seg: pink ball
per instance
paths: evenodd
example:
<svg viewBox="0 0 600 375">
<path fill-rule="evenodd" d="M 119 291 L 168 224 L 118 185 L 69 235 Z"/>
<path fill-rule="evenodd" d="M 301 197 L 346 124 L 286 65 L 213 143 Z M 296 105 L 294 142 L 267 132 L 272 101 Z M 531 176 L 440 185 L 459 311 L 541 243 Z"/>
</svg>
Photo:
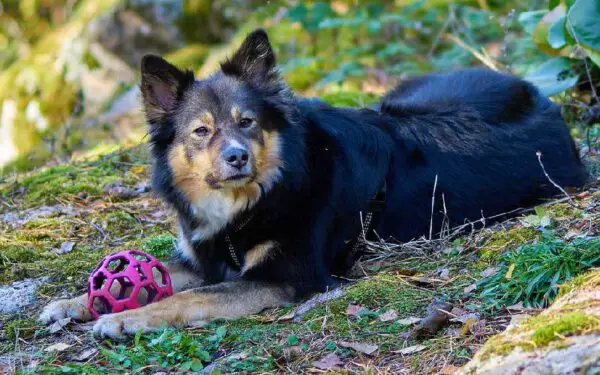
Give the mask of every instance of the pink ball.
<svg viewBox="0 0 600 375">
<path fill-rule="evenodd" d="M 150 303 L 156 302 L 173 294 L 171 279 L 165 266 L 152 256 L 141 251 L 135 250 L 126 250 L 106 256 L 91 274 L 88 280 L 88 308 L 95 320 L 102 314 L 119 312 L 140 307 Z"/>
</svg>

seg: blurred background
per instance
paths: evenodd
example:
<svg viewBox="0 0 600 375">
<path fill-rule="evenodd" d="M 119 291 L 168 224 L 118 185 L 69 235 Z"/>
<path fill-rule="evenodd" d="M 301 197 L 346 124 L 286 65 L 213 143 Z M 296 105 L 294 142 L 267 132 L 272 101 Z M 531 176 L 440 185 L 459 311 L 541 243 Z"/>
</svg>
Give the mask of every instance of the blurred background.
<svg viewBox="0 0 600 375">
<path fill-rule="evenodd" d="M 522 76 L 538 85 L 544 93 L 564 105 L 566 117 L 584 152 L 594 153 L 598 145 L 600 102 L 598 98 L 600 71 L 600 0 L 534 1 L 513 0 L 431 1 L 404 0 L 386 1 L 337 0 L 333 1 L 181 0 L 0 0 L 0 168 L 4 174 L 31 169 L 40 165 L 96 157 L 123 147 L 143 143 L 145 134 L 138 96 L 138 63 L 145 53 L 161 54 L 174 64 L 195 70 L 200 78 L 215 70 L 219 61 L 232 52 L 248 32 L 257 27 L 267 28 L 276 52 L 281 70 L 288 84 L 300 94 L 320 97 L 336 105 L 360 106 L 377 99 L 386 89 L 409 76 L 473 65 L 481 65 Z"/>
</svg>

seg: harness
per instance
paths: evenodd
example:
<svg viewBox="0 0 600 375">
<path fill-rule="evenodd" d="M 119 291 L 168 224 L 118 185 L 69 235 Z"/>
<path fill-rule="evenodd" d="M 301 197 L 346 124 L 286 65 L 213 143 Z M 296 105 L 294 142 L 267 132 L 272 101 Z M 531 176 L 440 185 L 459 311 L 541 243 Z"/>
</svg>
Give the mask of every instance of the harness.
<svg viewBox="0 0 600 375">
<path fill-rule="evenodd" d="M 362 231 L 347 243 L 352 244 L 351 253 L 354 254 L 357 252 L 367 239 L 375 224 L 379 219 L 379 214 L 383 209 L 385 205 L 387 186 L 386 182 L 384 181 L 382 188 L 376 193 L 374 197 L 369 200 L 367 206 L 367 212 L 362 223 Z M 251 215 L 233 228 L 233 231 L 229 230 L 225 230 L 224 241 L 228 250 L 229 259 L 227 260 L 230 266 L 235 266 L 236 271 L 241 271 L 242 267 L 242 262 L 241 262 L 235 247 L 231 239 L 231 235 L 240 231 L 250 222 L 253 216 Z"/>
</svg>

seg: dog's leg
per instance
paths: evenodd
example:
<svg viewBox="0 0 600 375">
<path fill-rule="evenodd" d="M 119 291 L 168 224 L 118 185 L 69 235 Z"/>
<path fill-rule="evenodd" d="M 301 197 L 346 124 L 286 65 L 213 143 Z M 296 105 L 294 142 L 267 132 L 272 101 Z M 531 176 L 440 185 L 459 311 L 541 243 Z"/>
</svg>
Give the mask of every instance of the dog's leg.
<svg viewBox="0 0 600 375">
<path fill-rule="evenodd" d="M 94 332 L 98 335 L 104 337 L 118 338 L 124 335 L 133 335 L 139 330 L 146 332 L 166 326 L 201 326 L 216 318 L 232 319 L 259 312 L 265 308 L 280 306 L 293 300 L 294 295 L 293 288 L 285 286 L 247 281 L 235 281 L 197 288 L 176 294 L 168 298 L 141 308 L 108 315 L 101 316 L 94 327 Z"/>
<path fill-rule="evenodd" d="M 87 307 L 88 300 L 87 293 L 74 298 L 53 301 L 44 308 L 39 317 L 40 322 L 47 324 L 69 317 L 78 321 L 90 321 L 92 317 Z M 203 280 L 192 272 L 179 264 L 176 263 L 172 264 L 167 264 L 168 271 L 172 281 L 173 289 L 175 293 L 202 285 Z"/>
</svg>

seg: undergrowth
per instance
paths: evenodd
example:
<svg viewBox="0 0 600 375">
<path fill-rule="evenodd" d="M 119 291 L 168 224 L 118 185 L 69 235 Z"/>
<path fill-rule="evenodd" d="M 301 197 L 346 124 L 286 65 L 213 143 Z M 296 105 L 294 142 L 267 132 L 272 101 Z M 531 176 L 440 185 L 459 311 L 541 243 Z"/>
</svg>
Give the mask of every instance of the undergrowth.
<svg viewBox="0 0 600 375">
<path fill-rule="evenodd" d="M 478 283 L 480 288 L 483 288 L 481 295 L 488 307 L 496 309 L 522 302 L 525 307 L 531 307 L 540 308 L 548 306 L 558 294 L 558 285 L 570 280 L 576 275 L 600 263 L 600 239 L 589 239 L 579 238 L 570 242 L 555 237 L 548 231 L 536 243 L 523 245 L 514 250 L 507 251 L 500 258 L 497 274 L 482 280 Z"/>
</svg>

